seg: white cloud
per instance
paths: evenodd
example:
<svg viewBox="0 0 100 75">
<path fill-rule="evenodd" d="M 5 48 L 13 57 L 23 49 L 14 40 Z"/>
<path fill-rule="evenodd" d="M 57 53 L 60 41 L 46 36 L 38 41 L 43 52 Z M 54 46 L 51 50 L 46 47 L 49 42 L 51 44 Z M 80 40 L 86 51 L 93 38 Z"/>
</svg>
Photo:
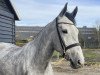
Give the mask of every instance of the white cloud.
<svg viewBox="0 0 100 75">
<path fill-rule="evenodd" d="M 100 21 L 100 9 L 99 11 L 100 7 L 100 6 L 79 6 L 79 11 L 77 15 L 77 21 L 79 24 L 80 25 L 85 25 L 92 26 L 96 23 L 94 22 L 99 19 Z"/>
<path fill-rule="evenodd" d="M 29 24 L 32 25 L 34 24 L 37 25 L 35 24 L 40 25 L 38 24 L 44 25 L 53 20 L 60 12 L 64 5 L 60 4 L 47 4 L 39 3 L 33 0 L 28 1 L 26 0 L 13 0 L 11 1 L 15 4 L 13 5 L 16 5 L 18 11 L 21 17 L 21 20 L 24 22 L 21 22 L 21 21 L 16 24 L 25 25 Z M 79 10 L 76 18 L 79 24 L 82 23 L 83 25 L 93 23 L 93 20 L 95 20 L 99 18 L 100 20 L 100 6 L 80 6 L 82 5 L 78 6 Z M 74 10 L 73 9 L 76 7 L 69 4 L 68 7 L 68 9 L 70 12 Z M 85 21 L 89 20 L 91 21 L 87 22 Z"/>
<path fill-rule="evenodd" d="M 60 9 L 62 7 L 58 5 L 50 5 L 44 4 L 46 5 L 42 4 L 41 4 L 31 0 L 30 1 L 24 0 L 20 0 L 20 2 L 16 3 L 17 9 L 18 9 L 20 14 L 22 17 L 23 18 L 32 19 L 39 18 L 43 17 L 42 18 L 44 17 L 48 17 L 50 15 L 55 15 L 57 12 L 58 14 L 57 9 Z M 53 11 L 53 12 L 52 13 L 52 11 Z"/>
<path fill-rule="evenodd" d="M 79 15 L 88 16 L 100 16 L 100 13 L 99 15 L 100 11 L 99 8 L 100 10 L 100 6 L 80 6 L 79 9 L 80 7 L 79 11 Z"/>
</svg>

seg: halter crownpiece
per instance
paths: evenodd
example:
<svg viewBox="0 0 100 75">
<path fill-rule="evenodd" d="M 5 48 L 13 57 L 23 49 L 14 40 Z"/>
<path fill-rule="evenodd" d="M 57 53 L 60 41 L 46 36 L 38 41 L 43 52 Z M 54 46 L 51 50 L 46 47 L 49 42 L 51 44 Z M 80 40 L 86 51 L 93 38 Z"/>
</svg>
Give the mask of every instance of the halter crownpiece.
<svg viewBox="0 0 100 75">
<path fill-rule="evenodd" d="M 58 28 L 58 24 L 68 24 L 73 25 L 73 24 L 62 22 L 58 23 L 58 19 L 56 17 L 56 26 L 59 39 L 61 46 L 63 50 L 63 57 L 65 57 L 65 54 L 68 49 L 78 46 L 80 46 L 80 43 L 75 43 L 68 46 L 66 46 L 61 36 Z"/>
<path fill-rule="evenodd" d="M 60 22 L 57 24 L 68 24 L 72 25 L 74 24 L 64 22 Z"/>
</svg>

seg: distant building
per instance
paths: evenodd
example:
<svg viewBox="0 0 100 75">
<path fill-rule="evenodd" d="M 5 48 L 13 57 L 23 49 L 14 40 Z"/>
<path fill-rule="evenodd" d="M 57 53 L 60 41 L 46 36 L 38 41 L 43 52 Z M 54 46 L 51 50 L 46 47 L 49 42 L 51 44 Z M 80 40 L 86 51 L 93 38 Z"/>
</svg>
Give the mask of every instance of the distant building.
<svg viewBox="0 0 100 75">
<path fill-rule="evenodd" d="M 11 0 L 0 0 L 0 42 L 14 43 L 15 43 L 15 20 L 19 20 L 18 15 L 17 17 L 16 11 L 15 11 L 13 6 L 10 1 Z"/>
<path fill-rule="evenodd" d="M 84 26 L 82 28 L 78 28 L 80 32 L 79 35 L 79 37 L 82 43 L 83 40 L 83 44 L 84 48 L 87 47 L 85 48 L 90 48 L 95 46 L 96 48 L 98 43 L 97 42 L 97 32 L 96 28 L 92 28 Z"/>
<path fill-rule="evenodd" d="M 83 28 L 78 28 L 80 32 L 81 35 L 82 33 L 82 38 L 83 36 L 84 40 L 87 40 L 92 39 L 96 37 L 95 34 L 96 36 L 96 30 L 97 32 L 96 28 L 90 28 L 89 26 L 89 28 L 85 26 L 81 27 Z"/>
<path fill-rule="evenodd" d="M 39 31 L 43 29 L 43 27 L 35 26 L 17 26 L 16 29 L 16 40 L 26 40 L 30 38 L 34 38 L 34 37 L 38 32 L 39 34 Z"/>
</svg>

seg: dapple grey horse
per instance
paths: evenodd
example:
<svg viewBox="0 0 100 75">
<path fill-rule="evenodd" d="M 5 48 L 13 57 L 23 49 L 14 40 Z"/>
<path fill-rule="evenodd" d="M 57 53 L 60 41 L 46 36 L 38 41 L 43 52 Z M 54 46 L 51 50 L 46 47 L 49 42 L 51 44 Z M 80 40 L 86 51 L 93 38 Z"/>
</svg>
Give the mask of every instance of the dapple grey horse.
<svg viewBox="0 0 100 75">
<path fill-rule="evenodd" d="M 75 25 L 75 17 L 77 13 L 78 8 L 76 7 L 72 13 L 69 13 L 67 10 L 67 2 L 65 6 L 59 15 L 53 21 L 46 25 L 44 29 L 34 38 L 34 40 L 28 43 L 22 47 L 19 47 L 15 45 L 7 43 L 0 43 L 0 75 L 52 75 L 52 68 L 49 62 L 51 58 L 54 51 L 55 50 L 56 50 L 61 53 L 64 57 L 65 59 L 69 60 L 72 68 L 77 69 L 81 67 L 84 63 L 84 58 L 82 50 L 79 44 L 78 38 L 78 34 L 79 32 Z"/>
</svg>

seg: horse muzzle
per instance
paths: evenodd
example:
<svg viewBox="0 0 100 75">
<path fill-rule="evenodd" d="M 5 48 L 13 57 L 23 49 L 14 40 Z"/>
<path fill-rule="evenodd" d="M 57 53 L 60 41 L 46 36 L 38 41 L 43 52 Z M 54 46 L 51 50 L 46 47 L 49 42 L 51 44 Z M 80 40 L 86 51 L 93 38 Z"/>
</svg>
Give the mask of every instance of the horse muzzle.
<svg viewBox="0 0 100 75">
<path fill-rule="evenodd" d="M 84 65 L 83 63 L 82 65 L 79 59 L 77 62 L 73 62 L 70 58 L 69 62 L 70 60 L 70 66 L 74 69 L 78 69 L 83 67 Z"/>
</svg>

